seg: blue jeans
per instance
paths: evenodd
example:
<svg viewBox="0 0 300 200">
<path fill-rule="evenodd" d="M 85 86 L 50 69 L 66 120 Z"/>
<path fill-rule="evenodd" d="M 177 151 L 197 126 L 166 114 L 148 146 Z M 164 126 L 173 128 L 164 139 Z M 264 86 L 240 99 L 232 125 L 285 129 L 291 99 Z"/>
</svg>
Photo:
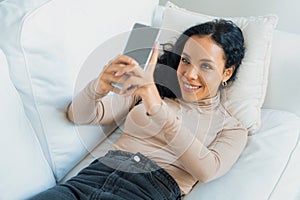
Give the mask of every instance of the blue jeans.
<svg viewBox="0 0 300 200">
<path fill-rule="evenodd" d="M 104 156 L 98 159 L 97 159 L 81 171 L 77 175 L 66 182 L 66 183 L 58 185 L 43 192 L 31 198 L 31 200 L 59 200 L 89 199 L 112 200 L 148 200 L 152 199 L 159 200 L 173 200 L 181 199 L 181 195 L 180 190 L 176 182 L 164 169 L 160 168 L 157 164 L 140 153 L 133 154 L 131 153 L 118 150 L 114 150 L 109 152 Z"/>
</svg>

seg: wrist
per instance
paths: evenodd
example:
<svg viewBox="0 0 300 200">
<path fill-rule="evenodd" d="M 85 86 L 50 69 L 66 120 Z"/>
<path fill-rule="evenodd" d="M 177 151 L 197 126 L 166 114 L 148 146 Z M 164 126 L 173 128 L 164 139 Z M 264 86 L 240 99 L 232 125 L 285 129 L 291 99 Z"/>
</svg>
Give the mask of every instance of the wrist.
<svg viewBox="0 0 300 200">
<path fill-rule="evenodd" d="M 100 98 L 108 94 L 109 91 L 105 90 L 104 90 L 100 87 L 98 82 L 100 81 L 96 79 L 96 80 L 93 81 L 93 91 L 96 98 Z"/>
<path fill-rule="evenodd" d="M 95 94 L 99 96 L 103 96 L 107 95 L 109 91 L 108 90 L 104 90 L 97 86 L 96 86 L 95 90 Z"/>
<path fill-rule="evenodd" d="M 105 89 L 103 89 L 101 88 L 101 84 L 100 84 L 98 79 L 95 79 L 94 82 L 94 90 L 95 94 L 101 96 L 105 96 L 109 91 Z"/>
<path fill-rule="evenodd" d="M 141 87 L 140 90 L 139 94 L 141 98 L 145 99 L 153 94 L 153 91 L 154 93 L 156 89 L 157 91 L 155 84 L 151 84 L 153 83 L 149 84 L 148 84 Z"/>
<path fill-rule="evenodd" d="M 143 90 L 140 95 L 143 100 L 144 104 L 146 109 L 147 115 L 153 115 L 159 111 L 162 105 L 162 100 L 157 89 L 155 84 L 154 84 L 149 85 L 143 88 Z"/>
<path fill-rule="evenodd" d="M 161 110 L 162 104 L 156 104 L 154 105 L 153 105 L 148 109 L 146 114 L 149 116 L 152 116 L 159 112 L 160 108 Z"/>
</svg>

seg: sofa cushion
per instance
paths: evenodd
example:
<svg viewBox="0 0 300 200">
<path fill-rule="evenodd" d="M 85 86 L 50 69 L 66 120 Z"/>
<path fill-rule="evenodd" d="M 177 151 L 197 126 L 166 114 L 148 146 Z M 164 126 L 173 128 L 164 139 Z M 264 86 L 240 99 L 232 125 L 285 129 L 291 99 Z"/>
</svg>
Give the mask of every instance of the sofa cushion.
<svg viewBox="0 0 300 200">
<path fill-rule="evenodd" d="M 99 46 L 106 49 L 105 56 L 97 59 L 98 64 L 96 69 L 89 70 L 89 74 L 83 82 L 87 82 L 90 77 L 96 78 L 103 65 L 108 62 L 111 55 L 116 55 L 116 51 L 110 52 L 108 40 L 119 34 L 131 29 L 133 23 L 138 21 L 150 25 L 154 8 L 159 1 L 135 0 L 130 2 L 113 0 L 104 2 L 96 0 L 85 1 L 81 0 L 76 1 L 66 0 L 28 0 L 24 1 L 12 0 L 0 2 L 0 30 L 6 30 L 1 34 L 0 45 L 7 55 L 12 81 L 19 92 L 24 105 L 26 114 L 39 139 L 45 155 L 50 164 L 58 181 L 79 161 L 112 131 L 113 127 L 75 126 L 67 120 L 65 114 L 67 106 L 71 101 L 75 91 L 75 86 L 83 64 L 91 52 Z"/>
<path fill-rule="evenodd" d="M 1 179 L 0 188 L 0 199 L 23 199 L 31 196 L 56 184 L 51 169 L 44 156 L 37 138 L 31 125 L 24 111 L 23 105 L 19 95 L 12 83 L 9 76 L 6 58 L 1 49 L 0 51 L 0 96 L 1 100 L 0 109 L 0 125 L 1 129 L 0 140 L 0 159 L 1 157 L 0 174 Z"/>
</svg>

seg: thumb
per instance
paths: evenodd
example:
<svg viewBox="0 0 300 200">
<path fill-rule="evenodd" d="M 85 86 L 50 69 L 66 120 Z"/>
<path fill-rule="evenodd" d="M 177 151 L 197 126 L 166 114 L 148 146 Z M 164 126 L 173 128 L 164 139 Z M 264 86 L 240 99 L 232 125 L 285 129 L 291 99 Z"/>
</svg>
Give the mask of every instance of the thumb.
<svg viewBox="0 0 300 200">
<path fill-rule="evenodd" d="M 155 68 L 155 67 L 157 63 L 159 52 L 159 43 L 160 42 L 156 41 L 153 47 L 152 53 L 150 59 L 146 70 L 152 73 L 154 72 Z"/>
</svg>

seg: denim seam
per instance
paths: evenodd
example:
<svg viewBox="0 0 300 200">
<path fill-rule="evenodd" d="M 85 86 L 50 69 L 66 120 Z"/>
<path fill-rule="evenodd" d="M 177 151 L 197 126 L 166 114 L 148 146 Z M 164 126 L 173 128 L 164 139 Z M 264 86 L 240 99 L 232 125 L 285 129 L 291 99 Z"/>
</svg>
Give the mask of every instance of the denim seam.
<svg viewBox="0 0 300 200">
<path fill-rule="evenodd" d="M 154 180 L 152 173 L 145 173 L 145 174 L 148 178 L 152 185 L 157 191 L 158 193 L 162 195 L 164 200 L 168 200 L 167 195 L 166 197 L 165 192 L 163 192 L 159 186 L 158 187 Z"/>
</svg>

